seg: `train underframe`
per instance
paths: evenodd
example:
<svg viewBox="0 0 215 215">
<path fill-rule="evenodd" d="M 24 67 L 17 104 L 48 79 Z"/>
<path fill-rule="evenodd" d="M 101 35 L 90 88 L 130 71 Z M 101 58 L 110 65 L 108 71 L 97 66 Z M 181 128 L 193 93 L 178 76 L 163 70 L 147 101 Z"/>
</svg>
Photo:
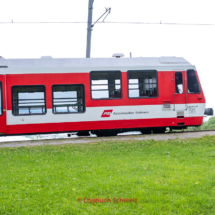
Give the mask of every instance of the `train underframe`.
<svg viewBox="0 0 215 215">
<path fill-rule="evenodd" d="M 116 129 L 104 130 L 86 131 L 81 131 L 77 132 L 77 135 L 80 136 L 90 136 L 90 132 L 98 137 L 113 136 L 117 136 L 117 134 L 125 132 L 131 132 L 138 131 L 142 133 L 143 134 L 161 134 L 166 132 L 167 131 L 167 127 L 153 127 L 151 128 L 142 128 L 134 129 L 136 128 L 130 129 Z M 187 128 L 187 126 L 179 126 L 177 127 L 168 127 L 170 131 L 175 130 L 182 130 Z"/>
</svg>

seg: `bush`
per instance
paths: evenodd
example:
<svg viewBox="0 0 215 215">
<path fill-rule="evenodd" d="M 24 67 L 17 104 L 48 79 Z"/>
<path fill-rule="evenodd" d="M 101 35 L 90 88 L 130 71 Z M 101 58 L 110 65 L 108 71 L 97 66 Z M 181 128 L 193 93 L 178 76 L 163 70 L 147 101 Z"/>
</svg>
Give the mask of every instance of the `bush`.
<svg viewBox="0 0 215 215">
<path fill-rule="evenodd" d="M 214 130 L 215 128 L 215 117 L 211 117 L 207 122 L 203 123 L 202 127 L 201 125 L 202 130 Z"/>
<path fill-rule="evenodd" d="M 197 127 L 190 127 L 186 130 L 188 131 L 192 131 L 207 130 L 215 130 L 215 116 L 213 117 L 212 117 L 207 121 L 203 121 L 203 124 L 201 126 Z"/>
</svg>

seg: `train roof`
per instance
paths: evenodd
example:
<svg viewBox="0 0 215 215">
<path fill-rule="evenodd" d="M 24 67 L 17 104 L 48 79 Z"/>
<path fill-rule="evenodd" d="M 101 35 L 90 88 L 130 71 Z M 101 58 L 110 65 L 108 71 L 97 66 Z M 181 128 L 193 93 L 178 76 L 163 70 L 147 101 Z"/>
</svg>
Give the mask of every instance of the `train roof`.
<svg viewBox="0 0 215 215">
<path fill-rule="evenodd" d="M 104 70 L 118 70 L 125 71 L 135 69 L 135 70 L 140 69 L 154 69 L 160 71 L 167 71 L 177 69 L 182 70 L 191 69 L 195 69 L 195 66 L 189 63 L 188 61 L 181 57 L 162 57 L 158 58 L 154 57 L 125 58 L 58 58 L 46 57 L 42 57 L 38 59 L 8 59 L 0 58 L 0 68 L 6 68 L 14 70 L 15 69 L 28 69 L 33 68 L 31 69 L 54 68 L 58 68 L 64 69 L 68 68 L 78 72 L 84 72 Z M 10 73 L 5 71 L 4 69 L 5 73 Z M 1 69 L 0 73 L 2 73 Z"/>
</svg>

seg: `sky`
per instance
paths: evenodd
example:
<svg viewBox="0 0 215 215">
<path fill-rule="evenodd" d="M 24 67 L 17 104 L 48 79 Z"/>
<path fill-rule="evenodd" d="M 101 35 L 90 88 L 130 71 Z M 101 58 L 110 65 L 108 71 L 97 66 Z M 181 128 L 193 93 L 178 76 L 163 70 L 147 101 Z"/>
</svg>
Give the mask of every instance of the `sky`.
<svg viewBox="0 0 215 215">
<path fill-rule="evenodd" d="M 95 22 L 105 11 L 105 7 L 111 7 L 111 12 L 104 22 L 133 22 L 156 23 L 162 23 L 164 24 L 132 24 L 100 23 L 96 24 L 92 33 L 92 38 L 91 57 L 112 57 L 113 53 L 122 53 L 128 58 L 131 51 L 133 57 L 150 57 L 173 56 L 182 57 L 196 66 L 207 102 L 206 106 L 215 108 L 214 90 L 212 89 L 214 85 L 215 72 L 214 63 L 215 59 L 215 23 L 214 6 L 215 0 L 207 0 L 203 1 L 195 0 L 131 0 L 94 0 L 93 19 Z M 1 9 L 0 18 L 0 56 L 7 58 L 39 58 L 42 56 L 51 56 L 54 58 L 84 58 L 86 54 L 87 23 L 61 24 L 23 24 L 15 22 L 87 22 L 88 12 L 88 0 L 0 0 Z M 166 25 L 163 23 L 207 24 L 214 24 L 214 25 Z"/>
</svg>

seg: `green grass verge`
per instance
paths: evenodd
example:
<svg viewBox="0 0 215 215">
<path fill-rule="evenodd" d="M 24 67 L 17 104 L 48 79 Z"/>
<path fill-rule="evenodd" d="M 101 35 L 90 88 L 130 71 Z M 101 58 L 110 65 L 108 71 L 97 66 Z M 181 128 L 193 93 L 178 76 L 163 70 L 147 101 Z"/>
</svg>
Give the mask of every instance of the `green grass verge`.
<svg viewBox="0 0 215 215">
<path fill-rule="evenodd" d="M 136 141 L 122 141 L 116 140 L 90 144 L 84 144 L 53 146 L 45 146 L 14 148 L 4 148 L 0 149 L 0 214 L 23 214 L 104 214 L 215 214 L 215 136 L 207 136 L 199 139 L 179 140 L 157 141 L 152 140 Z M 104 199 L 109 197 L 112 201 L 107 203 L 86 203 L 77 201 L 78 197 L 83 198 L 95 198 Z M 137 199 L 137 203 L 131 202 L 113 203 L 113 197 L 127 199 L 133 198 Z"/>
</svg>

